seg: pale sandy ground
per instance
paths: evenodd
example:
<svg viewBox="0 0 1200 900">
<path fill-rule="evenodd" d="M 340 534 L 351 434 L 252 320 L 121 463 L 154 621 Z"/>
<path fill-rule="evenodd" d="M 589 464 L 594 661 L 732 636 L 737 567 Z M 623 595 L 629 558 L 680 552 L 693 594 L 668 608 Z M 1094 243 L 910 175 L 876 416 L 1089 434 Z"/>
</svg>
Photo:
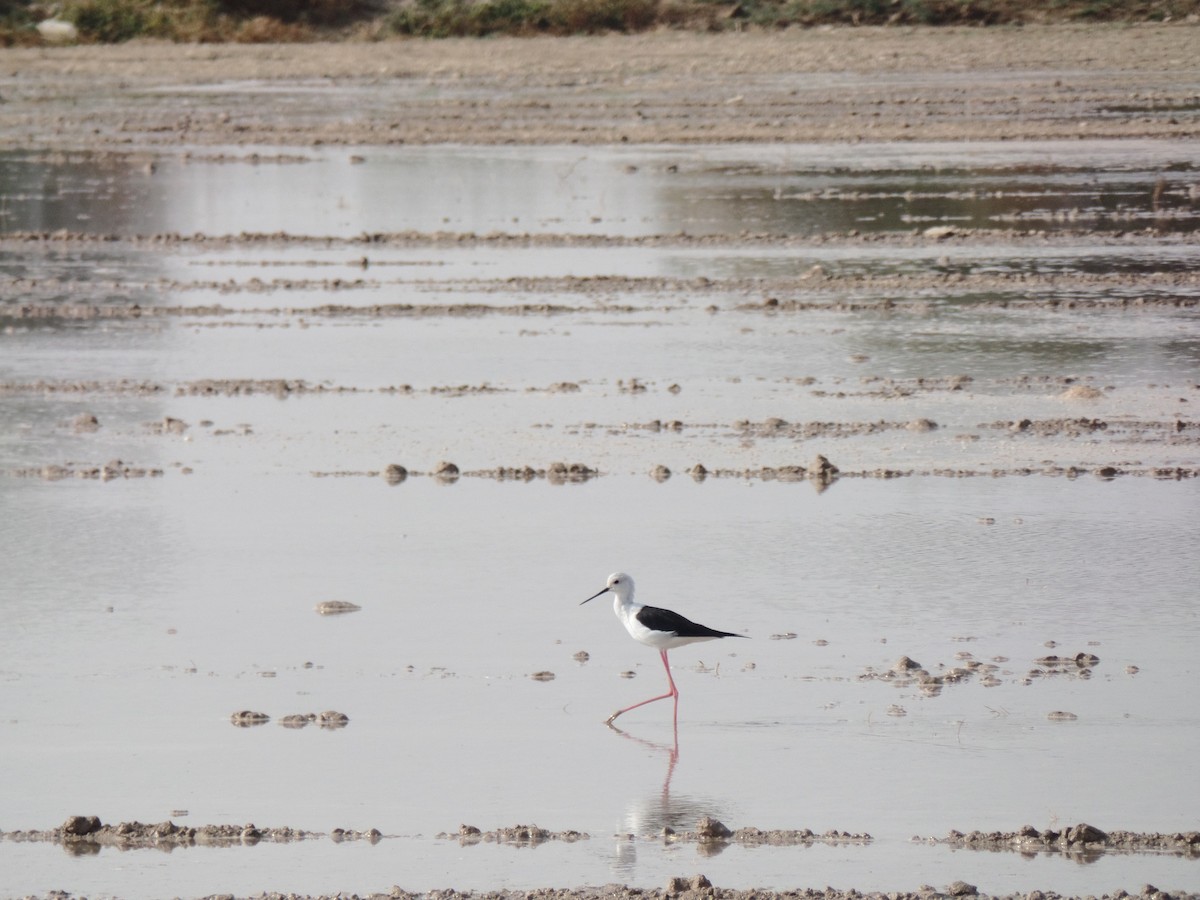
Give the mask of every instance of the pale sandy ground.
<svg viewBox="0 0 1200 900">
<path fill-rule="evenodd" d="M 989 29 L 861 28 L 716 35 L 677 33 L 559 39 L 497 39 L 265 46 L 136 44 L 0 51 L 0 148 L 119 148 L 189 144 L 440 143 L 763 142 L 829 140 L 951 140 L 1116 137 L 1193 138 L 1199 136 L 1200 24 L 1060 26 Z M 323 90 L 291 95 L 285 116 L 263 102 L 258 83 L 318 79 Z"/>
</svg>

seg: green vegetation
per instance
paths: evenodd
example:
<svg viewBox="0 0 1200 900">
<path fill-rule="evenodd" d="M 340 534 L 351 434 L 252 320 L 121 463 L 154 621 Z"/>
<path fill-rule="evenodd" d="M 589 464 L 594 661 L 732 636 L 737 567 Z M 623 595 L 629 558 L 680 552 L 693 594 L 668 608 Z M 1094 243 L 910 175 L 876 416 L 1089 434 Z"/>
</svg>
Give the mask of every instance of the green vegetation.
<svg viewBox="0 0 1200 900">
<path fill-rule="evenodd" d="M 36 24 L 52 15 L 77 27 L 82 42 L 119 42 L 140 37 L 185 42 L 267 42 L 357 38 L 378 39 L 396 35 L 430 37 L 634 32 L 663 27 L 712 30 L 825 25 L 959 24 L 986 25 L 1082 21 L 1165 21 L 1200 17 L 1200 0 L 62 0 L 52 7 L 49 0 L 0 0 L 0 45 L 42 43 Z"/>
</svg>

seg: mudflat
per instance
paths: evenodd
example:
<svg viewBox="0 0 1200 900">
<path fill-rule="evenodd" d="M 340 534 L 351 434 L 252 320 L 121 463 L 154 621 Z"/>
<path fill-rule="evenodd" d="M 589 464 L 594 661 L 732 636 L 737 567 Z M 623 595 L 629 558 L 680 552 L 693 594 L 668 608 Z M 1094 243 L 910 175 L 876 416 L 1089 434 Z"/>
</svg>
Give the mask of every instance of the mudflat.
<svg viewBox="0 0 1200 900">
<path fill-rule="evenodd" d="M 0 146 L 121 147 L 132 145 L 212 144 L 649 143 L 1023 139 L 1125 137 L 1195 138 L 1200 127 L 1194 114 L 1200 27 L 1192 23 L 1156 25 L 1071 25 L 989 29 L 850 28 L 714 35 L 676 32 L 623 36 L 270 45 L 167 45 L 152 43 L 2 51 L 4 103 L 0 105 Z M 291 95 L 285 111 L 264 96 L 274 84 L 305 79 L 308 91 Z M 186 105 L 177 98 L 182 87 L 194 89 Z"/>
</svg>

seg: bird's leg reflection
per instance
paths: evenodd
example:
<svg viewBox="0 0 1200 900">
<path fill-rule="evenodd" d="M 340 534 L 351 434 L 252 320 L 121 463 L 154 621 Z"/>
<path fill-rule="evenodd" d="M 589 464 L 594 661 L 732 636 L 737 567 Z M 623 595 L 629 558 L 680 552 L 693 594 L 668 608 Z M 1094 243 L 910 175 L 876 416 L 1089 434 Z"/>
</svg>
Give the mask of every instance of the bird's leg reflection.
<svg viewBox="0 0 1200 900">
<path fill-rule="evenodd" d="M 669 746 L 632 735 L 609 722 L 608 727 L 622 737 L 640 744 L 657 752 L 665 752 L 668 756 L 668 766 L 660 794 L 661 817 L 665 826 L 672 817 L 670 807 L 670 786 L 679 755 L 679 749 L 677 715 L 677 697 L 676 699 L 676 717 L 673 729 L 673 744 Z"/>
</svg>

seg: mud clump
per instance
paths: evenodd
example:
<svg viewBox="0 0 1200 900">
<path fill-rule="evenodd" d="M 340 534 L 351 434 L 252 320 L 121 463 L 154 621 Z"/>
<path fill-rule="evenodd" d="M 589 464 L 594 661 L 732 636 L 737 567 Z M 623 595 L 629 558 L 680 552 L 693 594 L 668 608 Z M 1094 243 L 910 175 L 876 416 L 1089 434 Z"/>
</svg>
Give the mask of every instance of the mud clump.
<svg viewBox="0 0 1200 900">
<path fill-rule="evenodd" d="M 964 682 L 978 675 L 986 688 L 1000 683 L 995 673 L 999 671 L 998 664 L 976 660 L 972 654 L 963 651 L 958 654 L 959 664 L 951 666 L 939 664 L 933 672 L 906 655 L 899 658 L 889 669 L 881 671 L 869 666 L 857 679 L 861 681 L 882 681 L 898 687 L 916 686 L 924 696 L 938 696 L 946 685 Z"/>
<path fill-rule="evenodd" d="M 315 608 L 316 612 L 323 616 L 344 614 L 361 610 L 360 606 L 349 601 L 337 600 L 330 600 L 318 603 Z"/>
<path fill-rule="evenodd" d="M 265 724 L 270 721 L 269 715 L 259 712 L 251 710 L 243 710 L 232 713 L 230 718 L 233 725 L 244 728 L 257 726 Z"/>
<path fill-rule="evenodd" d="M 1041 831 L 1028 824 L 1013 832 L 963 832 L 953 829 L 945 838 L 925 840 L 962 848 L 993 851 L 1009 850 L 1027 855 L 1046 853 L 1057 853 L 1094 859 L 1105 853 L 1164 853 L 1191 858 L 1200 858 L 1200 831 L 1165 833 L 1145 833 L 1116 830 L 1108 832 L 1086 823 L 1081 823 L 1062 829 L 1047 828 Z"/>
<path fill-rule="evenodd" d="M 39 478 L 46 481 L 58 481 L 72 478 L 105 482 L 122 479 L 158 478 L 164 476 L 164 470 L 160 468 L 148 468 L 127 463 L 119 459 L 114 459 L 102 465 L 80 464 L 69 463 L 64 465 L 50 464 L 29 468 L 21 468 L 10 470 L 10 474 L 19 478 Z"/>
<path fill-rule="evenodd" d="M 751 846 L 767 845 L 778 846 L 810 846 L 816 844 L 843 844 L 850 843 L 863 844 L 870 843 L 873 839 L 869 834 L 830 830 L 823 833 L 817 833 L 809 829 L 775 829 L 765 830 L 754 827 L 744 827 L 733 830 L 715 818 L 704 816 L 697 823 L 693 831 L 677 832 L 667 827 L 658 837 L 665 838 L 673 842 L 693 842 L 703 844 L 721 844 L 734 843 Z"/>
<path fill-rule="evenodd" d="M 106 846 L 124 849 L 154 848 L 168 850 L 178 847 L 202 845 L 214 847 L 253 844 L 263 841 L 284 842 L 322 837 L 322 833 L 305 831 L 288 827 L 260 829 L 253 825 L 210 825 L 195 827 L 177 825 L 171 821 L 150 824 L 133 821 L 113 825 L 103 824 L 97 816 L 74 815 L 70 817 L 57 829 L 0 832 L 0 839 L 24 842 L 41 842 L 62 844 L 73 855 L 89 855 Z"/>
<path fill-rule="evenodd" d="M 590 839 L 589 834 L 575 830 L 569 830 L 554 832 L 532 825 L 520 825 L 498 828 L 491 831 L 484 831 L 474 825 L 462 824 L 454 834 L 442 832 L 435 835 L 439 839 L 457 839 L 461 845 L 465 846 L 483 843 L 493 843 L 532 847 L 551 841 L 560 841 L 568 843 Z"/>
<path fill-rule="evenodd" d="M 839 474 L 839 469 L 823 455 L 818 454 L 810 464 L 808 474 L 809 479 L 822 491 L 834 482 Z"/>
<path fill-rule="evenodd" d="M 189 424 L 180 419 L 169 416 L 164 416 L 161 420 L 156 422 L 146 423 L 147 430 L 154 434 L 167 435 L 184 435 L 189 428 Z"/>
<path fill-rule="evenodd" d="M 94 414 L 85 412 L 78 415 L 73 418 L 70 423 L 72 430 L 76 433 L 93 433 L 99 430 L 100 426 L 99 420 Z"/>
<path fill-rule="evenodd" d="M 80 837 L 92 834 L 100 830 L 102 826 L 100 819 L 96 816 L 72 816 L 66 820 L 60 829 L 64 836 Z"/>
<path fill-rule="evenodd" d="M 460 476 L 460 471 L 457 465 L 448 461 L 443 461 L 438 463 L 433 472 L 434 479 L 442 483 L 452 483 L 457 481 Z"/>
</svg>

